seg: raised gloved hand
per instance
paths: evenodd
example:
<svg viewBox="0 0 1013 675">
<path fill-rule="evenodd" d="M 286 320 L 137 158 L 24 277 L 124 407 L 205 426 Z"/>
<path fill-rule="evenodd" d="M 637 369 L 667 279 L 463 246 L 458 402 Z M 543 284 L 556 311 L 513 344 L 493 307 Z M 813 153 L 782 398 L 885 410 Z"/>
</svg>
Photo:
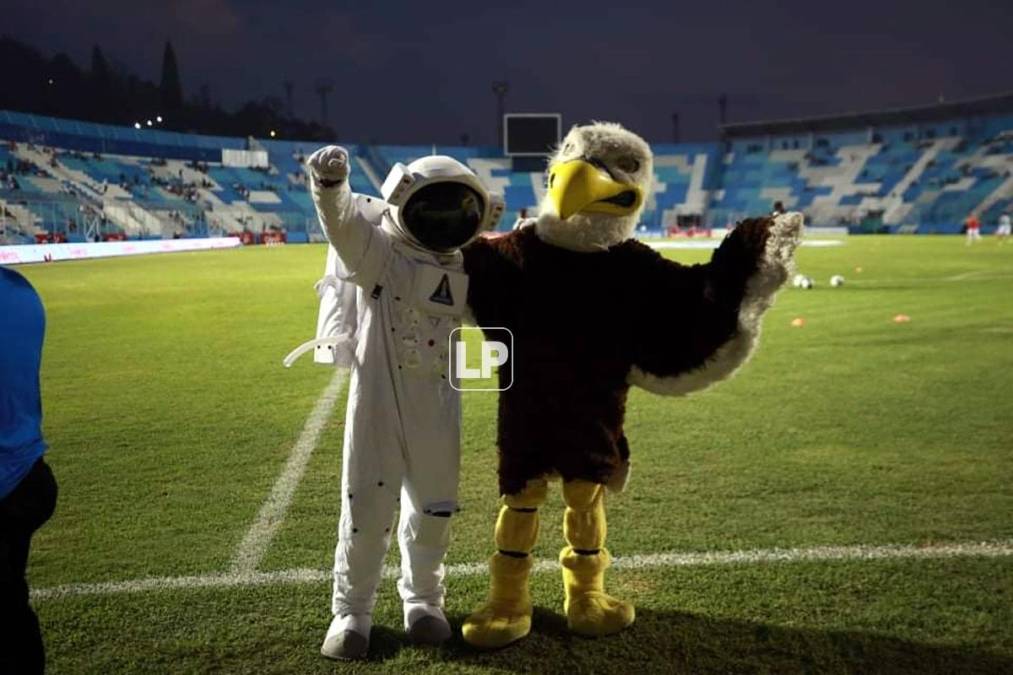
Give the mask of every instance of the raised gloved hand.
<svg viewBox="0 0 1013 675">
<path fill-rule="evenodd" d="M 316 150 L 307 160 L 313 181 L 320 187 L 333 187 L 342 183 L 347 179 L 349 172 L 349 158 L 347 150 L 339 146 L 331 145 Z"/>
</svg>

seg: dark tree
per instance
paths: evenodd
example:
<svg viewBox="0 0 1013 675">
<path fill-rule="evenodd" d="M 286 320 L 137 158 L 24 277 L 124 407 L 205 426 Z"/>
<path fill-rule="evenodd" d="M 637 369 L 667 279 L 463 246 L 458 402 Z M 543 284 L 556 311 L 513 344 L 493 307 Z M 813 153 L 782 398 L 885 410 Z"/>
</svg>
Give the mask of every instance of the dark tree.
<svg viewBox="0 0 1013 675">
<path fill-rule="evenodd" d="M 47 66 L 46 73 L 44 95 L 44 108 L 47 113 L 56 116 L 68 116 L 81 115 L 86 112 L 84 102 L 88 100 L 88 92 L 84 74 L 77 67 L 66 54 L 60 53 L 53 57 Z M 69 106 L 66 102 L 72 102 Z"/>
<path fill-rule="evenodd" d="M 182 107 L 183 101 L 182 89 L 177 61 L 171 42 L 167 42 L 164 52 L 160 88 L 160 94 L 161 104 L 165 112 L 172 112 L 177 111 Z"/>
<path fill-rule="evenodd" d="M 96 120 L 110 119 L 115 113 L 116 107 L 114 100 L 114 90 L 110 68 L 100 47 L 96 44 L 91 51 L 91 67 L 89 75 L 92 92 L 90 96 L 91 106 L 91 119 Z"/>
<path fill-rule="evenodd" d="M 94 86 L 108 86 L 110 76 L 108 64 L 100 47 L 96 45 L 92 48 L 91 59 L 91 75 Z"/>
<path fill-rule="evenodd" d="M 195 101 L 188 103 L 183 101 L 177 62 L 171 45 L 166 45 L 161 84 L 140 78 L 115 60 L 109 60 L 98 46 L 92 49 L 90 70 L 79 69 L 66 55 L 60 54 L 49 59 L 38 50 L 0 34 L 0 110 L 6 109 L 129 126 L 162 115 L 166 118 L 166 127 L 181 131 L 233 136 L 266 135 L 273 129 L 280 138 L 311 140 L 333 139 L 333 131 L 314 122 L 306 122 L 287 116 L 284 103 L 278 98 L 248 103 L 235 112 L 229 112 L 214 104 L 207 87 L 202 87 Z"/>
</svg>

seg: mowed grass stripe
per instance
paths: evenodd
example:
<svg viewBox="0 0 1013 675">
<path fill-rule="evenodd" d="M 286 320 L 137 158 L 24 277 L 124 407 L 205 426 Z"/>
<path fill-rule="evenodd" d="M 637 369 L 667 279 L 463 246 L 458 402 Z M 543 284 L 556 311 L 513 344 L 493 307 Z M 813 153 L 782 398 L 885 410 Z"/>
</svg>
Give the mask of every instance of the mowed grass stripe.
<svg viewBox="0 0 1013 675">
<path fill-rule="evenodd" d="M 672 399 L 631 391 L 626 426 L 636 468 L 628 491 L 608 499 L 609 547 L 618 557 L 607 588 L 638 607 L 637 624 L 620 637 L 591 642 L 571 637 L 559 615 L 563 589 L 553 560 L 562 544 L 563 503 L 556 485 L 542 509 L 542 534 L 533 552 L 542 572 L 531 579 L 536 629 L 525 643 L 502 653 L 476 655 L 458 641 L 443 651 L 405 646 L 400 631 L 377 631 L 368 670 L 391 672 L 593 672 L 621 662 L 638 671 L 733 672 L 856 672 L 900 670 L 911 672 L 1013 672 L 982 660 L 982 649 L 1005 654 L 1003 664 L 1013 664 L 1013 556 L 1005 553 L 895 559 L 870 557 L 896 543 L 941 546 L 946 542 L 1013 543 L 1013 424 L 1008 405 L 1013 299 L 1006 277 L 1013 271 L 1013 246 L 965 247 L 957 237 L 853 237 L 841 248 L 799 250 L 799 271 L 818 280 L 814 291 L 784 290 L 766 318 L 760 350 L 736 378 L 693 397 Z M 49 316 L 43 383 L 49 458 L 62 488 L 56 514 L 34 538 L 29 582 L 50 595 L 36 603 L 54 672 L 335 672 L 317 653 L 329 614 L 329 582 L 340 502 L 342 415 L 330 415 L 279 527 L 254 574 L 227 577 L 238 546 L 264 506 L 333 370 L 302 361 L 286 371 L 281 356 L 313 334 L 318 301 L 312 289 L 324 262 L 323 245 L 36 266 L 24 269 L 43 295 Z M 489 587 L 486 567 L 499 501 L 496 470 L 496 395 L 464 396 L 460 502 L 449 557 L 453 622 L 482 601 Z M 728 553 L 852 546 L 865 543 L 859 558 L 735 564 Z M 173 590 L 54 596 L 56 587 L 170 579 Z M 395 627 L 402 623 L 401 601 L 389 580 L 382 586 L 374 624 Z M 683 263 L 703 262 L 710 251 L 667 251 Z M 699 562 L 703 552 L 715 552 L 727 563 Z M 848 278 L 842 289 L 828 288 L 833 273 Z M 657 312 L 677 306 L 659 296 Z M 893 323 L 898 312 L 911 315 L 911 323 Z M 940 644 L 954 658 L 939 661 Z M 396 545 L 386 563 L 397 566 Z"/>
<path fill-rule="evenodd" d="M 256 569 L 265 554 L 282 522 L 328 419 L 333 410 L 347 378 L 347 369 L 337 369 L 329 384 L 322 393 L 308 418 L 301 434 L 295 445 L 287 463 L 253 524 L 238 547 L 232 563 L 232 572 L 237 573 L 250 572 Z"/>
<path fill-rule="evenodd" d="M 861 561 L 910 559 L 939 559 L 969 557 L 1013 557 L 1013 540 L 992 542 L 955 543 L 920 546 L 912 545 L 858 546 L 824 546 L 808 548 L 769 549 L 702 552 L 671 552 L 633 555 L 614 558 L 612 569 L 622 570 L 729 565 L 758 565 L 803 562 Z M 317 583 L 331 579 L 330 571 L 307 569 L 291 569 L 269 572 L 243 571 L 195 576 L 163 577 L 91 584 L 73 584 L 33 590 L 32 599 L 41 600 L 83 595 L 102 595 L 179 589 L 241 587 L 301 583 Z M 448 577 L 471 577 L 487 573 L 487 565 L 483 562 L 447 566 Z M 558 570 L 556 560 L 544 559 L 536 561 L 533 571 L 537 573 Z M 388 565 L 384 569 L 383 578 L 397 578 L 399 570 Z"/>
</svg>

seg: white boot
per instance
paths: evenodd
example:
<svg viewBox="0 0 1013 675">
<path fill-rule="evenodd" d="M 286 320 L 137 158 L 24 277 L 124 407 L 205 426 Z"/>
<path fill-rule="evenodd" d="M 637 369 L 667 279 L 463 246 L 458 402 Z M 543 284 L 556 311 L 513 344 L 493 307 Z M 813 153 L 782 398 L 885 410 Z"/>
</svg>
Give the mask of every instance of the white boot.
<svg viewBox="0 0 1013 675">
<path fill-rule="evenodd" d="M 403 603 L 405 629 L 409 639 L 415 644 L 430 645 L 438 645 L 448 640 L 452 635 L 452 631 L 442 609 L 438 606 L 420 603 Z"/>
<path fill-rule="evenodd" d="M 335 615 L 327 631 L 320 653 L 327 658 L 346 660 L 364 658 L 368 650 L 371 625 L 371 614 L 346 614 Z"/>
</svg>

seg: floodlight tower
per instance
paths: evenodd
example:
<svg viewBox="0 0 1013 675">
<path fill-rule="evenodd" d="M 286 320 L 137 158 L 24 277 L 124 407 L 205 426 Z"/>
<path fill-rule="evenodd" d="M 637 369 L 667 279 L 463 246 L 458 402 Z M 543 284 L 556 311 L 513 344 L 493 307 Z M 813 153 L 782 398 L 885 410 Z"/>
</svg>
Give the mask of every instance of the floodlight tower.
<svg viewBox="0 0 1013 675">
<path fill-rule="evenodd" d="M 286 111 L 287 115 L 290 119 L 294 118 L 293 94 L 294 90 L 294 84 L 290 79 L 283 82 L 286 95 Z"/>
<path fill-rule="evenodd" d="M 329 79 L 320 79 L 316 81 L 315 90 L 320 98 L 321 106 L 321 126 L 327 126 L 328 118 L 327 97 L 334 90 L 333 82 Z"/>
<path fill-rule="evenodd" d="M 723 93 L 718 97 L 719 121 L 720 126 L 726 123 L 727 116 L 728 98 L 726 94 Z"/>
<path fill-rule="evenodd" d="M 673 143 L 680 143 L 680 116 L 678 112 L 674 112 L 672 115 L 672 137 Z"/>
<path fill-rule="evenodd" d="M 503 129 L 505 110 L 505 99 L 509 89 L 509 83 L 506 81 L 494 81 L 492 84 L 492 90 L 497 99 L 497 136 L 496 145 L 502 146 L 504 136 Z"/>
</svg>

